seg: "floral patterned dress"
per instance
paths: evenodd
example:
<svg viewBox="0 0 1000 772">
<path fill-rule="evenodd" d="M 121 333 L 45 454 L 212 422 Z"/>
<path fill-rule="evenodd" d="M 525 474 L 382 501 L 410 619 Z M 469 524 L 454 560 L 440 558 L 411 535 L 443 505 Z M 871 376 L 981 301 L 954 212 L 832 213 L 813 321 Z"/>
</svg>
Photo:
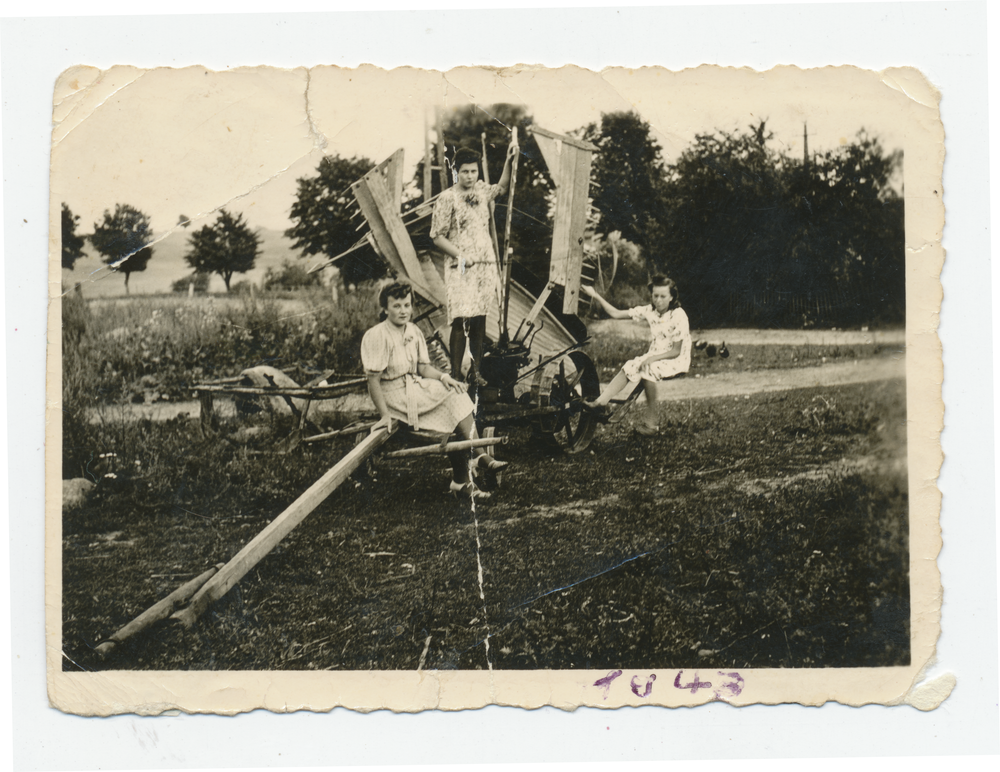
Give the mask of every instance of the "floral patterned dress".
<svg viewBox="0 0 1000 772">
<path fill-rule="evenodd" d="M 634 321 L 645 321 L 649 324 L 652 338 L 651 346 L 647 354 L 629 361 L 623 366 L 623 371 L 630 382 L 636 382 L 641 379 L 652 380 L 662 380 L 690 370 L 692 343 L 688 318 L 684 310 L 678 307 L 661 315 L 655 311 L 650 304 L 629 309 L 628 313 Z M 667 353 L 678 340 L 681 344 L 680 354 L 675 358 L 661 359 L 649 365 L 643 365 L 643 361 L 648 355 Z"/>
<path fill-rule="evenodd" d="M 478 180 L 470 191 L 462 191 L 458 186 L 450 188 L 441 194 L 435 205 L 429 234 L 432 239 L 441 236 L 446 237 L 460 252 L 461 257 L 474 264 L 453 266 L 453 259 L 446 260 L 445 281 L 449 320 L 485 315 L 490 305 L 497 302 L 499 287 L 497 260 L 489 228 L 490 209 L 488 204 L 500 194 L 500 187 Z"/>
<path fill-rule="evenodd" d="M 450 434 L 461 420 L 472 413 L 473 405 L 467 394 L 450 390 L 440 381 L 422 377 L 418 373 L 418 364 L 426 364 L 430 361 L 425 339 L 417 327 L 409 322 L 402 330 L 386 320 L 366 332 L 361 342 L 361 358 L 365 373 L 380 373 L 382 390 L 392 418 L 402 421 L 417 429 Z"/>
</svg>

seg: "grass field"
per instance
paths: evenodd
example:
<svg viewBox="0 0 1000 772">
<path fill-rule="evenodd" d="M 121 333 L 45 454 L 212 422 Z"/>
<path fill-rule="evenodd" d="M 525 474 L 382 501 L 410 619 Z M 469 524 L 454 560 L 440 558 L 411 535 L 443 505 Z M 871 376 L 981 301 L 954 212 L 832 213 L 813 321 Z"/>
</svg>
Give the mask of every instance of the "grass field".
<svg viewBox="0 0 1000 772">
<path fill-rule="evenodd" d="M 344 485 L 188 632 L 162 625 L 122 646 L 108 662 L 95 656 L 93 646 L 188 578 L 228 559 L 349 448 L 349 444 L 304 447 L 287 456 L 260 453 L 242 444 L 200 440 L 192 418 L 164 422 L 113 420 L 78 428 L 78 454 L 115 450 L 119 474 L 83 507 L 63 517 L 63 632 L 66 669 L 342 669 L 487 668 L 557 668 L 794 667 L 900 665 L 909 662 L 909 619 L 905 383 L 894 381 L 672 403 L 663 410 L 665 433 L 640 440 L 624 426 L 603 428 L 586 454 L 554 457 L 532 438 L 530 429 L 516 430 L 498 454 L 516 461 L 501 491 L 473 515 L 466 504 L 444 497 L 448 477 L 440 461 L 379 463 L 375 481 Z M 479 599 L 476 535 L 483 567 L 485 601 Z M 613 369 L 629 354 L 620 351 L 601 361 Z"/>
</svg>

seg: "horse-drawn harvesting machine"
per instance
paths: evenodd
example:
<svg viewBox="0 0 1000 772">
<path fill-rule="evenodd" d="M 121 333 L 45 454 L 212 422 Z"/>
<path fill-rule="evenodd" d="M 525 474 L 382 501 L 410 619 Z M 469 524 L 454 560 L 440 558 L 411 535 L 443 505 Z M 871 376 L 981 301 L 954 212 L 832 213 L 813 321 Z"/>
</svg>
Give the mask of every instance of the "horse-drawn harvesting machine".
<svg viewBox="0 0 1000 772">
<path fill-rule="evenodd" d="M 584 245 L 592 155 L 598 148 L 587 142 L 534 127 L 531 131 L 556 188 L 548 280 L 539 280 L 516 262 L 510 234 L 517 166 L 514 161 L 502 248 L 493 217 L 490 222 L 498 264 L 500 293 L 487 312 L 487 349 L 479 370 L 487 385 L 476 389 L 477 420 L 481 428 L 530 423 L 538 435 L 569 454 L 580 452 L 590 445 L 598 420 L 594 415 L 580 410 L 581 400 L 595 398 L 601 390 L 595 365 L 582 349 L 587 341 L 586 326 L 577 315 L 584 264 Z M 443 276 L 445 255 L 433 247 L 427 235 L 436 198 L 427 195 L 419 205 L 402 213 L 403 152 L 401 148 L 350 186 L 365 233 L 351 249 L 313 267 L 313 271 L 328 267 L 360 249 L 371 249 L 399 279 L 408 281 L 414 289 L 414 321 L 424 334 L 438 369 L 447 370 L 449 325 Z M 224 393 L 240 398 L 276 397 L 285 400 L 296 418 L 292 433 L 282 446 L 287 449 L 300 441 L 317 442 L 343 435 L 343 431 L 309 434 L 309 403 L 365 391 L 365 378 L 327 374 L 302 387 L 269 368 L 252 368 L 237 377 L 198 385 L 204 431 L 214 430 L 213 396 Z M 364 420 L 347 431 L 362 430 Z"/>
<path fill-rule="evenodd" d="M 300 444 L 355 437 L 355 446 L 228 562 L 211 568 L 174 591 L 102 643 L 97 651 L 107 657 L 117 644 L 168 616 L 188 628 L 215 601 L 222 597 L 330 495 L 378 453 L 383 458 L 438 455 L 479 445 L 492 454 L 495 445 L 507 441 L 495 431 L 507 425 L 531 425 L 534 437 L 570 454 L 588 448 L 601 417 L 582 409 L 583 401 L 600 395 L 597 367 L 582 349 L 587 342 L 586 326 L 578 317 L 592 157 L 597 148 L 588 142 L 533 127 L 532 133 L 553 181 L 555 200 L 548 280 L 536 280 L 515 262 L 510 235 L 517 165 L 514 158 L 503 242 L 499 240 L 493 216 L 490 225 L 498 262 L 500 293 L 487 315 L 487 347 L 479 371 L 486 384 L 474 387 L 480 438 L 459 441 L 380 422 L 372 407 L 357 420 L 333 431 L 323 431 L 308 419 L 312 404 L 365 392 L 366 378 L 327 373 L 300 387 L 285 374 L 267 367 L 252 368 L 235 377 L 195 385 L 201 404 L 201 431 L 211 437 L 221 429 L 214 401 L 225 395 L 241 403 L 281 403 L 293 414 L 293 429 L 278 449 L 288 453 Z M 409 282 L 414 289 L 414 321 L 426 337 L 432 353 L 446 369 L 448 321 L 444 280 L 444 254 L 426 246 L 435 202 L 426 183 L 424 201 L 404 214 L 402 204 L 403 154 L 401 148 L 351 185 L 364 231 L 354 248 L 315 267 L 314 271 L 333 264 L 355 250 L 370 247 L 396 276 Z M 626 399 L 611 420 L 620 417 L 631 404 Z M 425 157 L 425 175 L 430 174 L 429 155 Z M 439 168 L 444 189 L 447 171 Z"/>
</svg>

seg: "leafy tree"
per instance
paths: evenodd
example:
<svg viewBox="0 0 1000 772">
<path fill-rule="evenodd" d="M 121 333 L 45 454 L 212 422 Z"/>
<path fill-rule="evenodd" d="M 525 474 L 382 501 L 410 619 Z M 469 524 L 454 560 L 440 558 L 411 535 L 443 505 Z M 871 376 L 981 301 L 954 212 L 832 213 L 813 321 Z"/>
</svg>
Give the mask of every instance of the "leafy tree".
<svg viewBox="0 0 1000 772">
<path fill-rule="evenodd" d="M 205 226 L 194 232 L 190 238 L 190 248 L 185 257 L 186 262 L 198 273 L 217 273 L 222 277 L 228 293 L 233 273 L 246 273 L 252 269 L 260 252 L 260 237 L 249 228 L 241 215 L 234 216 L 225 209 L 221 209 L 214 224 Z"/>
<path fill-rule="evenodd" d="M 769 148 L 765 123 L 745 132 L 698 135 L 655 187 L 654 212 L 646 227 L 652 266 L 671 274 L 678 282 L 695 326 L 735 323 L 765 326 L 796 326 L 815 323 L 852 324 L 874 321 L 901 321 L 905 317 L 902 204 L 890 183 L 901 159 L 897 154 L 886 155 L 877 141 L 862 132 L 855 142 L 826 154 L 808 165 Z"/>
<path fill-rule="evenodd" d="M 76 234 L 76 228 L 80 218 L 72 213 L 67 204 L 63 201 L 61 216 L 61 236 L 62 268 L 72 270 L 76 260 L 84 257 L 83 247 L 85 242 L 84 238 Z"/>
<path fill-rule="evenodd" d="M 350 218 L 354 200 L 350 186 L 376 165 L 365 157 L 345 159 L 335 155 L 323 157 L 318 165 L 316 176 L 299 178 L 296 199 L 291 209 L 290 218 L 294 224 L 284 234 L 294 241 L 294 247 L 307 256 L 322 254 L 332 258 L 345 252 L 355 244 L 359 237 L 355 229 L 358 223 Z M 346 257 L 339 263 L 345 283 L 354 283 L 383 276 L 385 269 L 383 262 L 367 247 Z"/>
<path fill-rule="evenodd" d="M 646 227 L 650 218 L 655 217 L 653 206 L 655 201 L 654 190 L 663 173 L 663 165 L 660 145 L 651 137 L 649 124 L 633 111 L 602 114 L 600 125 L 590 124 L 581 131 L 583 138 L 598 146 L 600 151 L 595 156 L 592 171 L 592 179 L 596 184 L 592 190 L 593 204 L 601 214 L 596 230 L 604 236 L 617 231 L 627 240 L 646 247 Z"/>
<path fill-rule="evenodd" d="M 903 199 L 893 186 L 893 181 L 902 164 L 902 151 L 887 153 L 877 138 L 860 129 L 853 142 L 821 155 L 797 177 L 796 190 L 806 228 L 798 247 L 802 250 L 824 251 L 829 260 L 828 272 L 843 287 L 849 287 L 854 297 L 854 314 L 862 320 L 867 316 L 875 321 L 900 321 L 905 318 L 905 240 Z"/>
<path fill-rule="evenodd" d="M 154 240 L 149 216 L 128 204 L 116 204 L 114 214 L 105 209 L 103 221 L 94 225 L 94 232 L 90 238 L 94 247 L 102 256 L 102 260 L 114 270 L 122 272 L 125 277 L 125 287 L 127 292 L 131 273 L 144 271 L 153 255 L 153 247 L 148 245 Z"/>
</svg>

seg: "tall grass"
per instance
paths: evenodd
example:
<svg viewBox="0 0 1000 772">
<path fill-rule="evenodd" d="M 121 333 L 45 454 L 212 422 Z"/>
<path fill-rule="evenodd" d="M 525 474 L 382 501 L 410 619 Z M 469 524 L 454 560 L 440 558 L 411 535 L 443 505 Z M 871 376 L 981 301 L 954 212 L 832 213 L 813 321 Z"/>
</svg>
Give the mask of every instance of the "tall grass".
<svg viewBox="0 0 1000 772">
<path fill-rule="evenodd" d="M 297 302 L 280 302 L 267 296 L 244 295 L 222 302 L 213 297 L 137 299 L 80 309 L 80 300 L 65 304 L 72 340 L 64 328 L 64 361 L 66 368 L 103 402 L 125 400 L 137 402 L 187 398 L 194 382 L 236 374 L 247 367 L 266 364 L 288 370 L 353 372 L 359 369 L 358 353 L 361 335 L 377 320 L 368 292 L 349 295 L 334 306 L 324 293 L 303 293 Z"/>
<path fill-rule="evenodd" d="M 74 294 L 63 299 L 64 475 L 77 476 L 94 449 L 89 423 L 97 410 L 113 416 L 115 405 L 190 399 L 192 387 L 200 381 L 235 375 L 247 367 L 266 364 L 288 371 L 296 380 L 309 381 L 313 373 L 331 370 L 348 373 L 360 371 L 359 353 L 361 336 L 378 318 L 369 292 L 354 293 L 333 306 L 325 292 L 301 293 L 295 302 L 280 301 L 267 296 L 243 295 L 237 298 L 187 297 L 136 298 L 115 302 L 90 303 Z"/>
</svg>

